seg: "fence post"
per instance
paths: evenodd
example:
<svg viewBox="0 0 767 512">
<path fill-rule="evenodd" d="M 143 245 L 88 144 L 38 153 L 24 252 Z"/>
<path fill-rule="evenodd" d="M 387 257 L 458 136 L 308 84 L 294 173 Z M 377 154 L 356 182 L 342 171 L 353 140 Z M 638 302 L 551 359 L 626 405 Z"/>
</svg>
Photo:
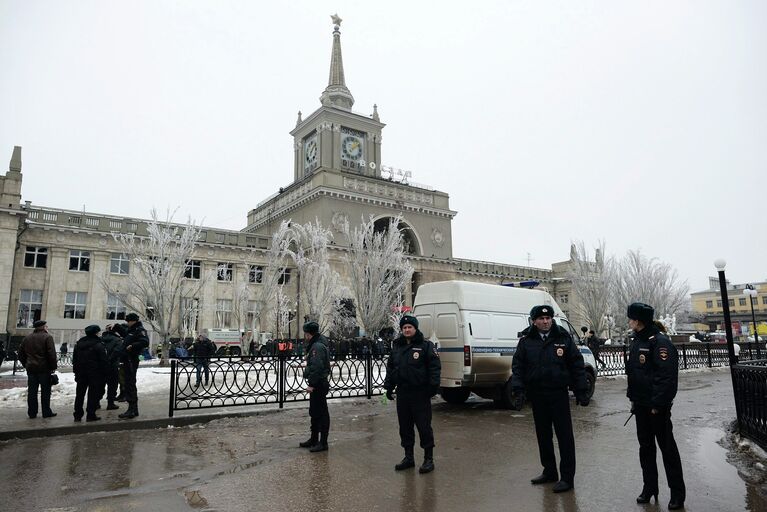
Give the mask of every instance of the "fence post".
<svg viewBox="0 0 767 512">
<path fill-rule="evenodd" d="M 682 344 L 683 367 L 684 370 L 687 370 L 687 359 L 686 348 L 686 344 Z"/>
<path fill-rule="evenodd" d="M 285 371 L 286 367 L 285 362 L 285 357 L 283 353 L 278 353 L 278 396 L 279 408 L 282 409 L 284 404 L 285 398 L 285 377 L 286 379 Z"/>
<path fill-rule="evenodd" d="M 708 361 L 708 367 L 710 368 L 712 367 L 711 348 L 711 344 L 709 343 L 706 344 L 707 349 Z"/>
<path fill-rule="evenodd" d="M 177 362 L 174 358 L 171 362 L 170 392 L 169 393 L 169 406 L 168 415 L 172 418 L 174 414 L 175 405 L 176 383 L 176 368 Z"/>
<path fill-rule="evenodd" d="M 366 356 L 366 362 L 365 366 L 366 370 L 366 394 L 368 399 L 372 399 L 372 354 L 368 353 Z"/>
</svg>

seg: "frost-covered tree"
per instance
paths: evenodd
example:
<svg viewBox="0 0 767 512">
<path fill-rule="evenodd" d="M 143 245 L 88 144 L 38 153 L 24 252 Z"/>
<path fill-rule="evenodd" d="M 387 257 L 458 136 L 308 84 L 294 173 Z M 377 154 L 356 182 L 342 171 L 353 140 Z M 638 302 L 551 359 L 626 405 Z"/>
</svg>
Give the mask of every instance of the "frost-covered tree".
<svg viewBox="0 0 767 512">
<path fill-rule="evenodd" d="M 610 312 L 610 297 L 611 261 L 605 261 L 605 243 L 601 241 L 595 252 L 593 259 L 582 241 L 573 244 L 571 250 L 571 265 L 569 275 L 573 293 L 574 310 L 597 334 L 607 329 L 605 316 Z"/>
<path fill-rule="evenodd" d="M 254 337 L 268 325 L 267 316 L 275 301 L 280 284 L 281 278 L 285 270 L 285 257 L 284 248 L 289 241 L 289 225 L 288 221 L 283 221 L 278 228 L 272 235 L 269 247 L 265 254 L 266 260 L 265 264 L 256 266 L 252 271 L 254 273 L 253 280 L 256 285 L 251 291 L 248 301 L 248 309 L 247 314 L 251 322 L 251 332 Z"/>
<path fill-rule="evenodd" d="M 677 270 L 668 263 L 664 263 L 655 258 L 650 258 L 642 254 L 640 250 L 630 250 L 623 258 L 616 260 L 613 270 L 614 276 L 610 279 L 611 289 L 611 303 L 614 309 L 614 316 L 618 327 L 624 329 L 628 326 L 625 314 L 628 305 L 633 302 L 643 302 L 652 305 L 658 315 L 674 315 L 679 313 L 683 310 L 689 291 L 688 282 L 680 280 Z"/>
<path fill-rule="evenodd" d="M 247 282 L 240 281 L 234 286 L 233 295 L 233 300 L 232 319 L 234 324 L 240 332 L 245 331 L 247 326 L 249 305 L 251 301 L 251 293 L 249 288 Z"/>
<path fill-rule="evenodd" d="M 167 211 L 165 220 L 160 220 L 154 208 L 147 226 L 148 236 L 139 236 L 133 233 L 112 233 L 119 249 L 130 261 L 129 274 L 118 280 L 102 279 L 102 285 L 107 292 L 120 297 L 127 308 L 140 314 L 143 321 L 149 324 L 162 340 L 162 364 L 166 364 L 169 351 L 169 338 L 178 332 L 178 319 L 182 298 L 198 297 L 211 276 L 203 274 L 199 279 L 185 279 L 188 264 L 192 259 L 200 233 L 200 227 L 190 219 L 184 224 L 173 223 L 173 212 Z"/>
<path fill-rule="evenodd" d="M 290 312 L 294 302 L 285 294 L 282 286 L 279 286 L 276 291 L 275 298 L 275 306 L 273 309 L 276 323 L 275 328 L 275 332 L 278 338 L 285 338 L 284 333 L 288 330 L 288 326 L 290 321 Z"/>
<path fill-rule="evenodd" d="M 321 332 L 327 332 L 332 325 L 342 289 L 339 275 L 331 266 L 329 256 L 329 245 L 333 235 L 330 230 L 322 226 L 318 219 L 313 223 L 301 224 L 291 223 L 289 240 L 284 245 L 285 254 L 292 258 L 301 278 L 301 292 L 302 310 L 306 312 L 306 316 L 319 324 Z"/>
<path fill-rule="evenodd" d="M 358 319 L 365 332 L 372 335 L 389 324 L 392 307 L 398 304 L 398 299 L 403 293 L 412 276 L 413 269 L 406 257 L 402 233 L 398 227 L 402 217 L 392 218 L 387 229 L 376 232 L 374 219 L 372 215 L 366 222 L 363 217 L 361 225 L 351 229 L 347 221 L 343 230 L 349 246 L 349 250 L 346 258 L 350 280 L 351 291 L 356 303 Z"/>
</svg>

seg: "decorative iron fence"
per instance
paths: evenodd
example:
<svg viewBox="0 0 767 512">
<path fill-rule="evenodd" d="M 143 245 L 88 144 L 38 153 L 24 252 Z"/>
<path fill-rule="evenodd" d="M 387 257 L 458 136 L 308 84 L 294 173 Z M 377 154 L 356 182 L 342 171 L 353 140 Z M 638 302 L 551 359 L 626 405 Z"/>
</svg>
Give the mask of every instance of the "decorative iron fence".
<svg viewBox="0 0 767 512">
<path fill-rule="evenodd" d="M 213 357 L 206 363 L 195 362 L 193 357 L 171 360 L 171 381 L 169 403 L 169 417 L 173 416 L 175 411 L 180 410 L 276 403 L 282 408 L 285 402 L 308 401 L 309 397 L 303 375 L 305 359 L 293 355 Z M 373 356 L 368 354 L 359 358 L 333 358 L 331 362 L 330 389 L 328 398 L 370 397 L 382 394 L 388 356 Z"/>
<path fill-rule="evenodd" d="M 736 406 L 738 418 L 739 433 L 757 442 L 762 448 L 767 449 L 767 359 L 748 361 L 737 364 L 733 367 Z"/>
<path fill-rule="evenodd" d="M 72 354 L 68 352 L 66 353 L 57 353 L 57 364 L 58 368 L 67 368 L 72 367 Z M 12 374 L 15 375 L 18 373 L 25 373 L 26 370 L 18 359 L 16 354 L 14 351 L 8 359 L 13 359 L 13 367 Z"/>
<path fill-rule="evenodd" d="M 684 344 L 676 344 L 679 360 L 679 370 L 685 370 L 698 368 L 726 366 L 729 364 L 728 345 L 720 343 L 686 343 Z M 606 346 L 600 347 L 599 356 L 604 366 L 597 361 L 597 371 L 599 376 L 609 376 L 625 374 L 629 351 L 629 346 Z M 767 350 L 758 343 L 739 343 L 740 353 L 739 359 L 744 360 L 760 359 L 767 355 Z"/>
</svg>

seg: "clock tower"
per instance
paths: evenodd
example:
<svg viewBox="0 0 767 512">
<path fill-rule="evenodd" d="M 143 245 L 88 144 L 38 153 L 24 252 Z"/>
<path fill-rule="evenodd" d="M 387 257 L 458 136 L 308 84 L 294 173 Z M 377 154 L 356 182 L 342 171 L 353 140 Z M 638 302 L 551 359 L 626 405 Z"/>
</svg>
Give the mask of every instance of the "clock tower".
<svg viewBox="0 0 767 512">
<path fill-rule="evenodd" d="M 340 27 L 341 19 L 336 14 L 332 18 L 334 26 L 330 69 L 328 85 L 320 97 L 321 106 L 304 120 L 299 112 L 296 127 L 290 132 L 294 139 L 294 181 L 299 181 L 312 174 L 320 168 L 346 171 L 372 177 L 380 177 L 381 155 L 381 132 L 385 125 L 381 123 L 375 106 L 372 114 L 368 116 L 351 111 L 355 100 L 345 82 L 340 36 Z"/>
</svg>

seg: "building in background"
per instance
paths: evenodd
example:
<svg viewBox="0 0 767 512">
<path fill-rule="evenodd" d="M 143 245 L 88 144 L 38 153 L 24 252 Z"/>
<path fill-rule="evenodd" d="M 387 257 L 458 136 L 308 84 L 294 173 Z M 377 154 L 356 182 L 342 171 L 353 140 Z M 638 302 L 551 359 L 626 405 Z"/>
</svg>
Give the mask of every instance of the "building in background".
<svg viewBox="0 0 767 512">
<path fill-rule="evenodd" d="M 763 281 L 733 285 L 728 280 L 727 285 L 729 300 L 729 306 L 734 336 L 753 335 L 751 303 L 749 299 L 753 300 L 753 310 L 759 330 L 760 336 L 767 336 L 767 282 Z M 706 324 L 710 331 L 723 330 L 724 314 L 719 281 L 717 277 L 709 277 L 709 289 L 697 292 L 691 294 L 692 309 L 701 323 Z M 758 293 L 755 297 L 750 297 L 744 293 L 750 283 Z"/>
</svg>

